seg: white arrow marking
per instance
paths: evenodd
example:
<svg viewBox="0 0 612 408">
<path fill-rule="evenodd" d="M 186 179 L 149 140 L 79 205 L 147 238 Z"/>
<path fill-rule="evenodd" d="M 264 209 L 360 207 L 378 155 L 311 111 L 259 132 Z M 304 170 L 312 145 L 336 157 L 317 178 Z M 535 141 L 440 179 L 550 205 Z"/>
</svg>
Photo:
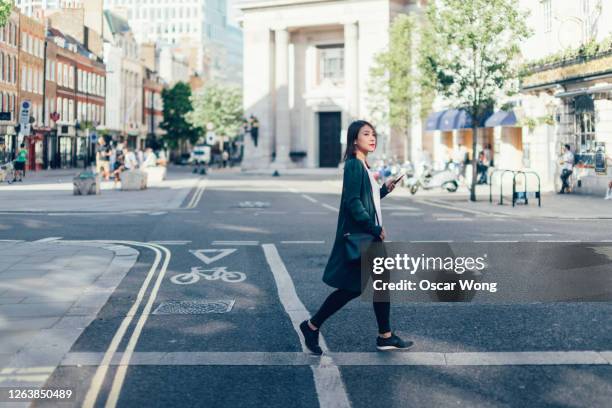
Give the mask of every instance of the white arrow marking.
<svg viewBox="0 0 612 408">
<path fill-rule="evenodd" d="M 236 249 L 232 248 L 226 248 L 224 249 L 210 249 L 190 250 L 191 253 L 207 265 L 212 263 L 236 251 Z M 207 253 L 217 253 L 217 255 L 210 257 L 204 254 Z"/>
</svg>

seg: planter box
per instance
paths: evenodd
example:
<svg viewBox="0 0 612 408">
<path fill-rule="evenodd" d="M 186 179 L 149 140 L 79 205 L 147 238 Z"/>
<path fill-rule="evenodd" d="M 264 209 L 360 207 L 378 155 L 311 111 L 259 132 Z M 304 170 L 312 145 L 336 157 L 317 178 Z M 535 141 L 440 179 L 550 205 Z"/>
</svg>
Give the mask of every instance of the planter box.
<svg viewBox="0 0 612 408">
<path fill-rule="evenodd" d="M 122 173 L 121 176 L 121 187 L 122 191 L 142 190 L 147 188 L 147 173 L 143 171 L 139 170 L 130 170 Z"/>
</svg>

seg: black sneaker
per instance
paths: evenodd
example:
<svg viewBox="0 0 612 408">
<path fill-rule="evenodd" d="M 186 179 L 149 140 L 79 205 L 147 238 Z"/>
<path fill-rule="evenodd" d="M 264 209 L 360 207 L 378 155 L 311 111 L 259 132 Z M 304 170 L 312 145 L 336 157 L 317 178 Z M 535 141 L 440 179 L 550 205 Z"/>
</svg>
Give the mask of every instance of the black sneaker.
<svg viewBox="0 0 612 408">
<path fill-rule="evenodd" d="M 383 351 L 402 350 L 406 350 L 413 346 L 414 343 L 411 341 L 405 341 L 393 333 L 390 338 L 383 338 L 378 335 L 376 342 L 378 350 Z"/>
<path fill-rule="evenodd" d="M 299 326 L 305 341 L 307 347 L 313 354 L 317 355 L 321 355 L 323 352 L 319 345 L 318 338 L 319 340 L 319 330 L 312 330 L 309 326 L 307 320 L 305 320 Z"/>
</svg>

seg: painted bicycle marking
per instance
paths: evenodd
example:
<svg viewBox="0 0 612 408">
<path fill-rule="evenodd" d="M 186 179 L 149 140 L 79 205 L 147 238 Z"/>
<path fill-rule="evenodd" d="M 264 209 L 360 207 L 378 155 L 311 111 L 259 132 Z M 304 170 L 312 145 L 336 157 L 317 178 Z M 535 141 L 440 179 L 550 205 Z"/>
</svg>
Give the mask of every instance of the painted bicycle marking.
<svg viewBox="0 0 612 408">
<path fill-rule="evenodd" d="M 202 278 L 210 281 L 221 280 L 230 283 L 238 283 L 243 281 L 247 278 L 245 273 L 236 271 L 228 271 L 226 267 L 219 267 L 208 269 L 204 269 L 200 267 L 192 267 L 190 272 L 176 275 L 171 278 L 171 281 L 176 284 L 185 285 L 197 283 Z"/>
</svg>

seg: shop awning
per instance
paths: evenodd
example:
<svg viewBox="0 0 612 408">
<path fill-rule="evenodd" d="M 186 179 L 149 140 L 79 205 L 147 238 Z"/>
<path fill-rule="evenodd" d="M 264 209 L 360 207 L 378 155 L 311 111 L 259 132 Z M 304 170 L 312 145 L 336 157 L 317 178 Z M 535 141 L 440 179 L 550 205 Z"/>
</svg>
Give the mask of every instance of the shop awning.
<svg viewBox="0 0 612 408">
<path fill-rule="evenodd" d="M 451 131 L 457 129 L 471 128 L 471 121 L 470 116 L 465 110 L 450 109 L 446 110 L 440 119 L 439 130 L 444 131 Z"/>
<path fill-rule="evenodd" d="M 501 111 L 496 112 L 485 121 L 485 127 L 510 126 L 516 126 L 517 123 L 517 119 L 514 111 L 505 111 L 501 110 Z"/>
<path fill-rule="evenodd" d="M 426 121 L 425 131 L 434 131 L 439 129 L 440 119 L 442 115 L 443 115 L 445 111 L 440 111 L 438 112 L 434 112 L 429 115 Z"/>
<path fill-rule="evenodd" d="M 438 130 L 443 131 L 451 131 L 457 129 L 468 129 L 472 127 L 471 115 L 466 110 L 451 109 L 435 112 L 429 115 L 426 122 L 426 131 L 434 131 Z M 485 122 L 490 114 L 489 114 L 480 122 L 479 127 L 483 127 Z"/>
</svg>

